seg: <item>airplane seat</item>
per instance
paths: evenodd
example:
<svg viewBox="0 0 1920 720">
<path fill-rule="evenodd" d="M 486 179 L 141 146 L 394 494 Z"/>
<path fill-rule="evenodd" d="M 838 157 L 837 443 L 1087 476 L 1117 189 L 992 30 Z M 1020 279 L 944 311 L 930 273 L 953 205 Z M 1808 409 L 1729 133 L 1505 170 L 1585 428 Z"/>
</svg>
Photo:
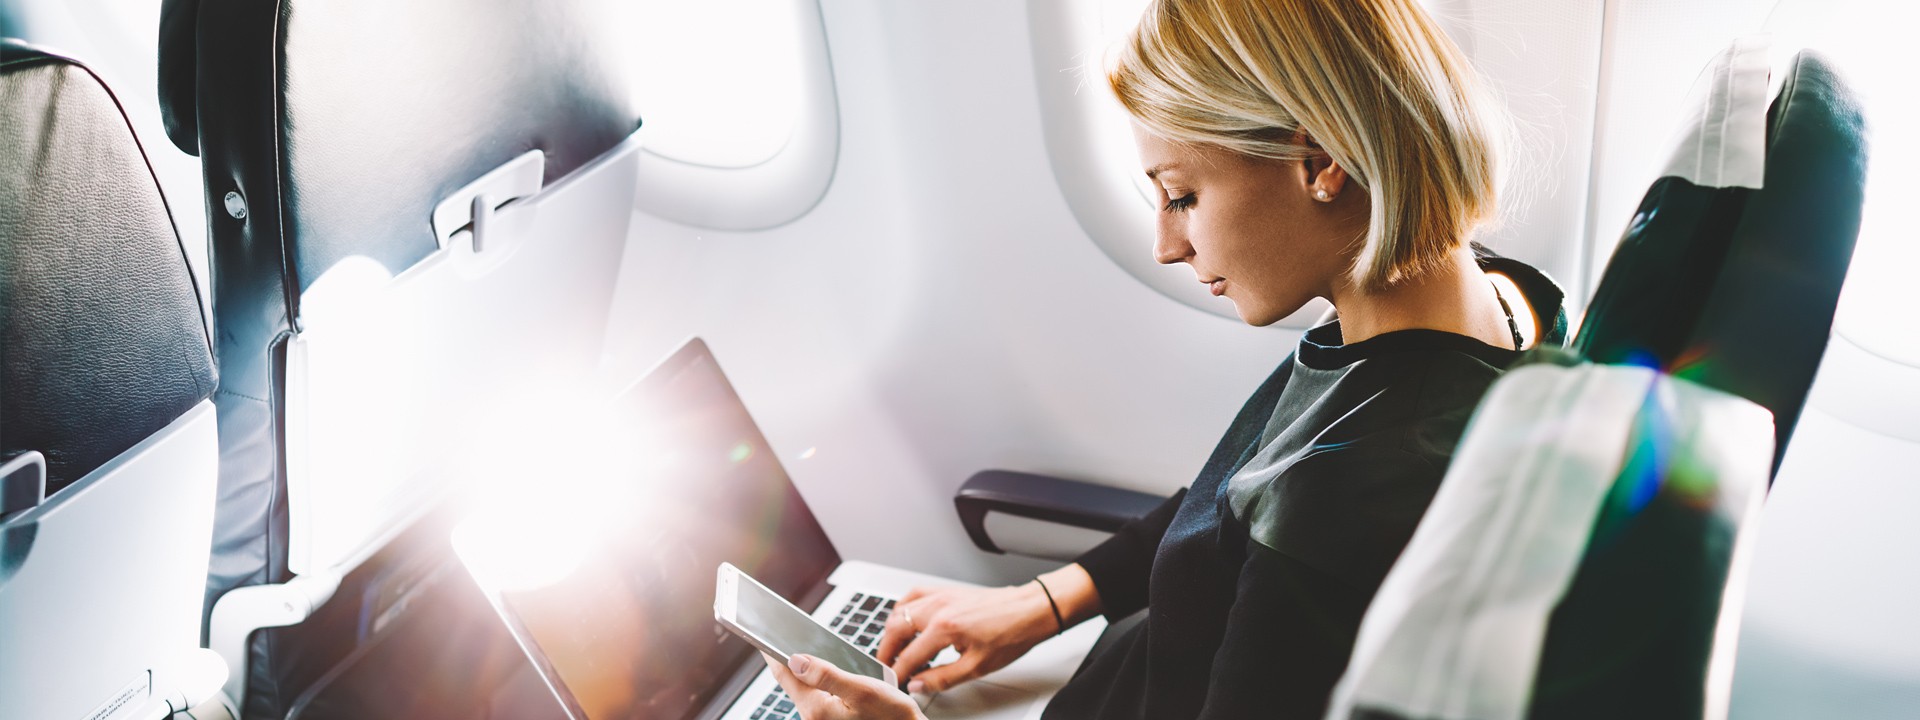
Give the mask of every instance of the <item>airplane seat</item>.
<svg viewBox="0 0 1920 720">
<path fill-rule="evenodd" d="M 218 661 L 199 650 L 201 591 L 211 534 L 218 453 L 213 403 L 216 375 L 203 307 L 167 203 L 127 117 L 109 88 L 81 62 L 14 40 L 0 39 L 0 628 L 0 718 L 144 717 L 190 706 L 210 697 L 226 679 Z"/>
<path fill-rule="evenodd" d="M 1844 83 L 1815 52 L 1795 56 L 1764 125 L 1743 130 L 1765 136 L 1764 153 L 1745 153 L 1748 177 L 1716 186 L 1669 173 L 1650 188 L 1608 264 L 1574 347 L 1592 362 L 1642 364 L 1753 400 L 1775 414 L 1776 434 L 1774 467 L 1777 471 L 1828 343 L 1840 291 L 1850 264 L 1860 224 L 1866 161 L 1861 115 Z M 1764 187 L 1755 173 L 1764 157 Z"/>
<path fill-rule="evenodd" d="M 1377 720 L 1519 717 L 1725 717 L 1742 591 L 1750 526 L 1789 440 L 1820 363 L 1860 222 L 1865 160 L 1862 118 L 1847 86 L 1816 53 L 1796 55 L 1770 105 L 1765 42 L 1743 39 L 1716 59 L 1702 79 L 1687 136 L 1631 221 L 1570 350 L 1540 350 L 1499 382 L 1478 411 L 1438 497 L 1373 604 L 1329 718 Z M 1155 496 L 1065 480 L 989 471 L 970 478 L 954 499 L 965 527 L 982 550 L 1001 552 L 987 521 L 997 514 L 1109 531 L 1153 505 Z"/>
<path fill-rule="evenodd" d="M 159 96 L 169 136 L 179 148 L 202 159 L 211 241 L 221 450 L 220 499 L 207 592 L 208 643 L 237 668 L 227 690 L 249 717 L 284 717 L 303 687 L 365 638 L 369 598 L 394 596 L 361 566 L 449 496 L 468 443 L 503 427 L 544 420 L 515 410 L 516 400 L 581 382 L 594 371 L 632 211 L 639 125 L 606 0 L 441 0 L 257 3 L 238 0 L 166 0 L 161 10 Z M 565 448 L 518 449 L 519 453 L 565 455 Z"/>
<path fill-rule="evenodd" d="M 1456 461 L 1423 522 L 1370 608 L 1328 717 L 1372 720 L 1602 717 L 1725 718 L 1729 710 L 1733 656 L 1753 539 L 1750 531 L 1821 360 L 1860 221 L 1865 160 L 1862 116 L 1845 83 L 1814 52 L 1797 54 L 1769 107 L 1765 42 L 1740 40 L 1702 76 L 1703 101 L 1665 174 L 1649 190 L 1603 278 L 1571 353 L 1502 377 L 1475 415 Z"/>
</svg>

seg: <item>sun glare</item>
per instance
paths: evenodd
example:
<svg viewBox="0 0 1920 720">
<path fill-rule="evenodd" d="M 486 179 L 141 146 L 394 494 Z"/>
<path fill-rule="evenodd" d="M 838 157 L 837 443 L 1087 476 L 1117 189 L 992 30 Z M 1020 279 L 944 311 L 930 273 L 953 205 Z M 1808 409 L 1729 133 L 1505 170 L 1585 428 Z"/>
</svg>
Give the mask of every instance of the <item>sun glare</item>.
<svg viewBox="0 0 1920 720">
<path fill-rule="evenodd" d="M 616 535 L 648 520 L 645 493 L 658 468 L 672 456 L 648 446 L 649 433 L 642 420 L 615 412 L 616 404 L 583 391 L 545 394 L 511 400 L 474 426 L 481 429 L 470 438 L 456 482 L 461 486 L 469 513 L 454 529 L 453 542 L 458 555 L 481 585 L 502 592 L 534 590 L 563 580 Z"/>
</svg>

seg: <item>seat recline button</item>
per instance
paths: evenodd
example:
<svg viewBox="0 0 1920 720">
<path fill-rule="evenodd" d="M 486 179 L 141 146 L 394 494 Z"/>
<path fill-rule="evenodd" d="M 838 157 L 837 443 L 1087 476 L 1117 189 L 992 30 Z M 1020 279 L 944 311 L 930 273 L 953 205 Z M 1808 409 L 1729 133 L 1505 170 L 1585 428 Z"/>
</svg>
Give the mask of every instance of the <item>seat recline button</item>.
<svg viewBox="0 0 1920 720">
<path fill-rule="evenodd" d="M 245 219 L 248 214 L 247 204 L 243 196 L 236 191 L 230 191 L 224 197 L 224 205 L 228 214 L 235 219 Z"/>
</svg>

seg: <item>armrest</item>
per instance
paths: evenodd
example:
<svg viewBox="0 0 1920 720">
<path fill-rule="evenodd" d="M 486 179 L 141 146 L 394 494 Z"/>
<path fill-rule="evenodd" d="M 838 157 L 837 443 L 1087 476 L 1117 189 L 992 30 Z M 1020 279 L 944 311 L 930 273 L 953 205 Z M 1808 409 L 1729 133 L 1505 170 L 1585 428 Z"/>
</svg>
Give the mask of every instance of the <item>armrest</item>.
<svg viewBox="0 0 1920 720">
<path fill-rule="evenodd" d="M 1114 532 L 1130 521 L 1145 516 L 1165 501 L 1165 497 L 1136 491 L 1053 477 L 1008 471 L 990 470 L 978 473 L 967 480 L 956 493 L 954 501 L 963 526 L 977 547 L 988 552 L 1005 554 L 988 536 L 984 522 L 989 512 L 1001 512 L 1017 516 L 1099 531 Z"/>
</svg>

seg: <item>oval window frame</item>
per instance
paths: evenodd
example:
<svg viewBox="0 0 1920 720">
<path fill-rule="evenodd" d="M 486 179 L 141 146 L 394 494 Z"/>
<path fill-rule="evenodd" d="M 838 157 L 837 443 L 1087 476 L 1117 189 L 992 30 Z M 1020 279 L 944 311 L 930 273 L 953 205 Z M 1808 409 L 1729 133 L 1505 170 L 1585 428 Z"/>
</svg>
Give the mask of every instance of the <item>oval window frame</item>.
<svg viewBox="0 0 1920 720">
<path fill-rule="evenodd" d="M 1515 115 L 1526 121 L 1554 117 L 1556 132 L 1532 139 L 1543 158 L 1524 179 L 1579 191 L 1531 198 L 1510 205 L 1501 222 L 1476 240 L 1549 273 L 1569 289 L 1569 313 L 1584 291 L 1581 280 L 1589 230 L 1588 183 L 1590 179 L 1597 89 L 1574 79 L 1598 76 L 1602 2 L 1582 0 L 1578 12 L 1534 8 L 1530 23 L 1566 36 L 1556 47 L 1548 75 L 1559 85 L 1552 96 L 1536 97 L 1548 85 L 1529 74 L 1540 72 L 1498 41 L 1506 36 L 1476 21 L 1494 10 L 1466 0 L 1420 0 L 1477 65 L 1491 64 L 1517 78 L 1482 75 Z M 1057 184 L 1081 228 L 1105 255 L 1128 274 L 1168 298 L 1211 315 L 1238 320 L 1234 307 L 1211 296 L 1186 269 L 1160 265 L 1152 259 L 1155 209 L 1132 181 L 1140 169 L 1113 156 L 1099 103 L 1110 102 L 1097 77 L 1084 77 L 1081 69 L 1089 66 L 1088 49 L 1103 47 L 1100 23 L 1103 0 L 1028 0 L 1030 36 L 1047 151 Z M 1277 323 L 1278 327 L 1307 328 L 1329 316 L 1330 304 L 1318 298 Z M 1583 242 L 1562 246 L 1553 241 L 1565 237 L 1582 238 Z M 1549 19 L 1567 14 L 1566 24 L 1550 24 Z M 1507 0 L 1507 5 L 1524 6 L 1523 0 Z M 1488 44 L 1487 58 L 1475 51 Z"/>
<path fill-rule="evenodd" d="M 1112 133 L 1103 128 L 1099 104 L 1104 93 L 1085 84 L 1095 80 L 1082 74 L 1090 59 L 1084 56 L 1085 49 L 1101 47 L 1098 0 L 1029 0 L 1028 5 L 1031 42 L 1045 146 L 1055 180 L 1079 226 L 1106 257 L 1132 277 L 1167 298 L 1207 314 L 1240 322 L 1233 305 L 1212 296 L 1187 268 L 1159 264 L 1153 257 L 1155 210 L 1132 179 L 1139 171 L 1107 150 Z M 1322 300 L 1316 300 L 1276 324 L 1288 328 L 1308 328 L 1331 307 Z"/>
<path fill-rule="evenodd" d="M 830 186 L 837 166 L 839 143 L 838 101 L 822 10 L 817 0 L 788 0 L 794 3 L 800 83 L 800 104 L 788 142 L 770 158 L 746 167 L 719 167 L 689 162 L 647 151 L 642 140 L 634 207 L 651 215 L 684 225 L 717 230 L 752 231 L 771 229 L 795 221 L 816 207 Z"/>
</svg>

